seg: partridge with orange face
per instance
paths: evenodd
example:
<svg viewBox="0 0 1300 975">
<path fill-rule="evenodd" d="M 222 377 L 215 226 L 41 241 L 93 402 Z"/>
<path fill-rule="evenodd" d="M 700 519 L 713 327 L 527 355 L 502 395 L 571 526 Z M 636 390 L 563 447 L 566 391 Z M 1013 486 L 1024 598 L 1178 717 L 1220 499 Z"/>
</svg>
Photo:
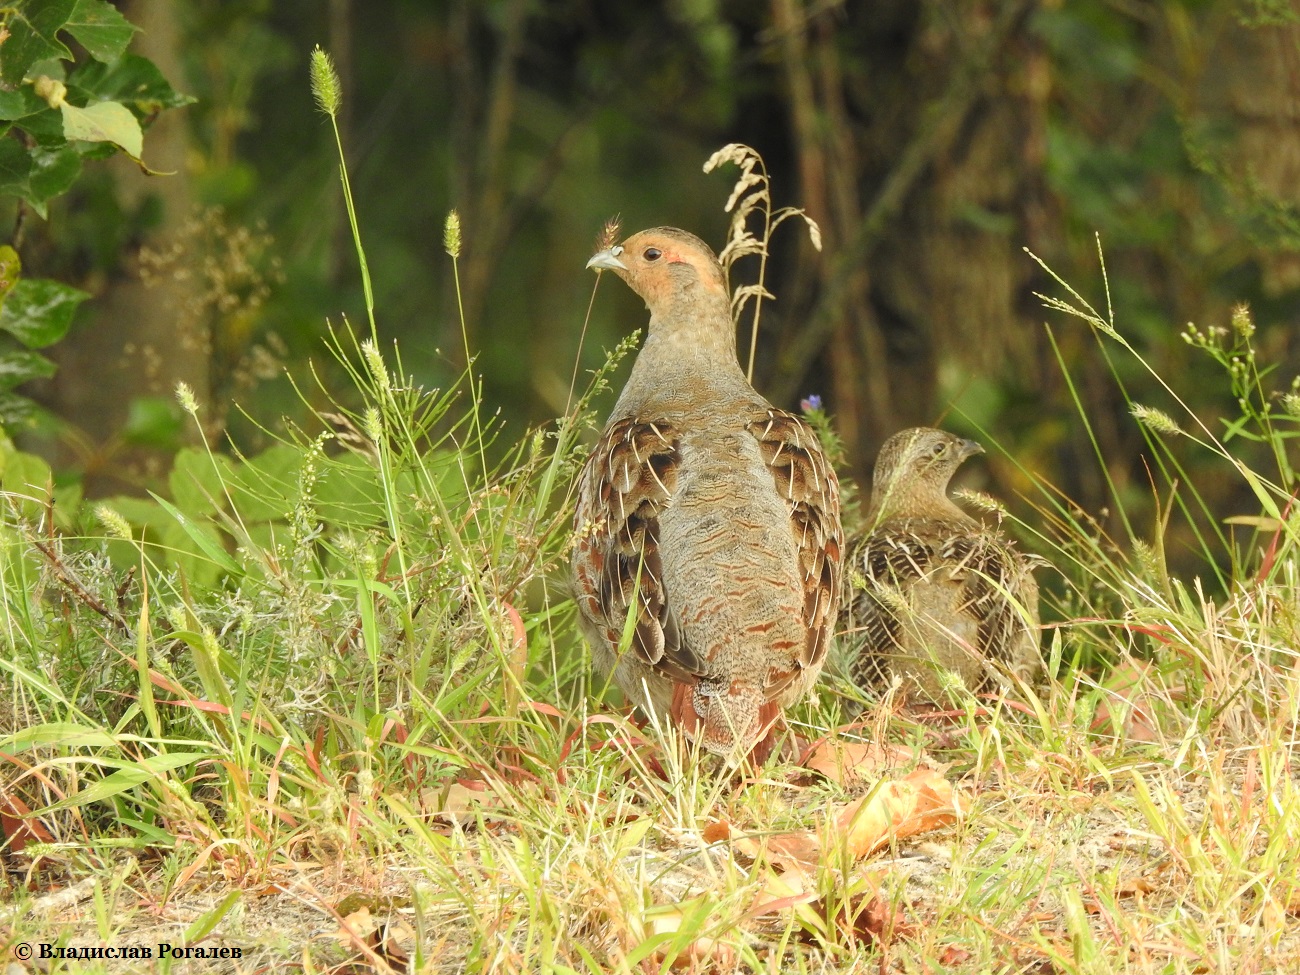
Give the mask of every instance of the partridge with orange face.
<svg viewBox="0 0 1300 975">
<path fill-rule="evenodd" d="M 899 677 L 910 692 L 932 702 L 946 701 L 945 686 L 953 677 L 975 692 L 997 678 L 1001 667 L 1029 680 L 1042 664 L 1038 643 L 1038 589 L 1029 559 L 1014 550 L 1008 540 L 959 509 L 946 495 L 950 478 L 967 458 L 984 450 L 979 444 L 932 428 L 912 428 L 887 439 L 878 456 L 864 532 L 850 540 L 841 625 L 841 648 L 848 675 L 861 687 L 880 687 Z"/>
<path fill-rule="evenodd" d="M 675 723 L 688 737 L 734 764 L 748 754 L 761 761 L 773 746 L 783 709 L 804 696 L 826 659 L 839 601 L 841 537 L 838 482 L 811 428 L 798 416 L 776 409 L 753 389 L 737 362 L 735 333 L 723 270 L 709 247 L 694 235 L 672 228 L 654 228 L 594 255 L 587 267 L 612 270 L 645 300 L 650 312 L 649 332 L 615 408 L 580 477 L 572 569 L 580 621 L 597 665 L 642 710 Z"/>
</svg>

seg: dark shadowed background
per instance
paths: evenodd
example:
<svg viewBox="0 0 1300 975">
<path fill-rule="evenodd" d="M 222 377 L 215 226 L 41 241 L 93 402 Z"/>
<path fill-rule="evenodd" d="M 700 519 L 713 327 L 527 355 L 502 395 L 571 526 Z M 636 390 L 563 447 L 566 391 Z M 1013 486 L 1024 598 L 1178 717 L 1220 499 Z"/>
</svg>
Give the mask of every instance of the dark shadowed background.
<svg viewBox="0 0 1300 975">
<path fill-rule="evenodd" d="M 489 408 L 501 408 L 511 439 L 564 410 L 594 276 L 582 268 L 603 222 L 618 212 L 626 231 L 673 223 L 722 246 L 734 168 L 704 175 L 702 162 L 725 142 L 747 142 L 765 156 L 777 205 L 803 206 L 821 225 L 825 248 L 817 254 L 794 222 L 774 239 L 755 385 L 782 407 L 817 392 L 839 424 L 853 469 L 867 473 L 877 445 L 899 426 L 935 422 L 1000 444 L 1095 512 L 1109 504 L 1105 477 L 1067 389 L 1072 379 L 1118 492 L 1132 504 L 1149 492 L 1139 432 L 1088 326 L 1045 310 L 1034 292 L 1063 293 L 1024 252 L 1031 249 L 1105 312 L 1097 239 L 1104 250 L 1117 327 L 1210 423 L 1232 403 L 1178 334 L 1187 322 L 1224 327 L 1236 302 L 1250 303 L 1262 358 L 1296 372 L 1300 289 L 1300 33 L 1291 4 L 1233 0 L 1012 0 L 954 3 L 931 0 L 685 0 L 640 4 L 578 0 L 368 0 L 194 0 L 172 5 L 135 0 L 120 7 L 143 30 L 133 45 L 198 103 L 163 115 L 146 136 L 145 161 L 175 176 L 146 178 L 123 159 L 95 165 L 74 191 L 26 229 L 25 268 L 92 291 L 71 335 L 52 351 L 62 369 L 36 392 L 54 415 L 26 437 L 99 493 L 152 486 L 185 435 L 171 389 L 186 378 L 237 444 L 255 450 L 264 436 L 234 404 L 267 425 L 309 418 L 282 365 L 317 399 L 309 358 L 334 395 L 347 395 L 320 349 L 326 323 L 365 318 L 328 122 L 311 104 L 306 58 L 318 42 L 333 55 L 344 84 L 343 132 L 383 338 L 398 342 L 405 367 L 429 387 L 448 384 L 464 366 L 451 263 L 441 244 L 447 209 L 459 209 L 466 242 L 459 269 L 465 314 Z M 585 369 L 645 317 L 633 295 L 610 279 L 600 287 L 580 360 Z M 1007 498 L 1028 487 L 1013 463 L 995 450 L 975 474 Z M 1133 365 L 1117 364 L 1135 399 L 1168 405 Z M 1201 491 L 1229 512 L 1236 501 L 1207 483 Z"/>
</svg>

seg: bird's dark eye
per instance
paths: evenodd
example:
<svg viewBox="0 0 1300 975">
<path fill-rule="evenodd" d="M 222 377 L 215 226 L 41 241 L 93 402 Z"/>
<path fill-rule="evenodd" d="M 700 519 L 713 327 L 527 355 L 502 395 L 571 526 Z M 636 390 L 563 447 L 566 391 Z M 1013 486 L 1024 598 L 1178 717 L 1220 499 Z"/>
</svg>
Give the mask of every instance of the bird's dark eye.
<svg viewBox="0 0 1300 975">
<path fill-rule="evenodd" d="M 657 260 L 663 255 L 660 249 L 653 247 L 649 247 L 643 252 L 643 256 L 646 261 L 652 262 Z"/>
<path fill-rule="evenodd" d="M 931 455 L 937 458 L 942 456 L 947 451 L 947 445 L 941 442 L 935 444 L 931 449 Z"/>
</svg>

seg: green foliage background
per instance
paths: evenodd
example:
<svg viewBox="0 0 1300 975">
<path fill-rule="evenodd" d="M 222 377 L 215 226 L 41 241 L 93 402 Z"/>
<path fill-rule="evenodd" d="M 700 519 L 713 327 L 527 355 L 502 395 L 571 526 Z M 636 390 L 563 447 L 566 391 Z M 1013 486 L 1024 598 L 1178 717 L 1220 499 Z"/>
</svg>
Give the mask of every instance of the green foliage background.
<svg viewBox="0 0 1300 975">
<path fill-rule="evenodd" d="M 683 2 L 629 8 L 580 2 L 339 3 L 194 0 L 170 11 L 169 78 L 126 46 L 142 43 L 130 21 L 102 0 L 18 4 L 3 51 L 1 170 L 23 269 L 5 309 L 6 391 L 23 383 L 48 409 L 32 417 L 27 400 L 6 392 L 11 432 L 52 462 L 55 482 L 69 488 L 85 480 L 93 494 L 167 492 L 173 453 L 194 440 L 165 380 L 115 389 L 103 411 L 65 405 L 64 387 L 86 374 L 85 359 L 61 378 L 35 349 L 96 334 L 133 346 L 125 321 L 105 310 L 126 281 L 196 280 L 180 323 L 198 333 L 209 431 L 251 455 L 298 427 L 312 435 L 343 378 L 322 350 L 328 322 L 361 321 L 364 305 L 328 135 L 304 82 L 308 50 L 322 40 L 338 59 L 346 94 L 340 121 L 372 274 L 381 340 L 398 342 L 407 375 L 428 389 L 448 389 L 464 368 L 460 308 L 485 398 L 511 431 L 492 450 L 565 410 L 574 369 L 592 370 L 641 317 L 635 299 L 618 288 L 599 296 L 579 348 L 591 284 L 581 269 L 602 221 L 620 212 L 626 229 L 673 222 L 722 245 L 730 173 L 703 175 L 699 165 L 724 141 L 746 141 L 765 155 L 779 202 L 810 206 L 822 188 L 860 201 L 817 256 L 793 238 L 777 239 L 767 284 L 777 294 L 759 339 L 759 386 L 787 406 L 816 391 L 842 426 L 850 471 L 864 478 L 881 437 L 907 423 L 939 422 L 1002 444 L 1010 456 L 991 460 L 982 486 L 1012 501 L 1030 488 L 1022 470 L 1048 477 L 1113 530 L 1116 505 L 1151 512 L 1145 445 L 1109 375 L 1141 383 L 1132 363 L 1106 363 L 1085 330 L 1062 325 L 1049 342 L 1037 293 L 1052 287 L 1023 246 L 1115 309 L 1135 345 L 1211 424 L 1237 404 L 1215 390 L 1208 364 L 1177 338 L 1185 321 L 1224 327 L 1234 304 L 1248 303 L 1280 396 L 1298 369 L 1294 322 L 1300 303 L 1296 202 L 1278 175 L 1300 151 L 1284 129 L 1261 132 L 1297 58 L 1296 21 L 1288 5 L 1204 0 L 1145 2 L 846 4 Z M 99 161 L 132 140 L 79 141 L 61 133 L 56 117 L 118 104 L 145 125 L 167 111 L 183 121 L 184 167 L 128 194 L 121 173 Z M 465 226 L 459 297 L 439 229 L 453 206 Z M 1210 476 L 1202 487 L 1215 511 L 1251 510 L 1239 486 Z M 69 94 L 59 110 L 20 78 L 47 65 Z M 21 323 L 23 310 L 57 294 L 61 312 L 38 330 Z M 957 296 L 1002 295 L 954 316 L 938 301 L 948 289 Z M 1070 369 L 1093 430 L 1080 427 L 1063 369 Z M 821 318 L 832 324 L 806 356 L 792 352 Z M 191 213 L 152 189 L 171 179 Z M 840 261 L 860 280 L 836 294 Z M 1011 146 L 979 163 L 987 142 L 1007 138 Z M 803 39 L 804 64 L 785 45 L 794 31 Z M 899 185 L 918 144 L 920 169 Z M 1103 296 L 1098 237 L 1110 272 Z M 93 297 L 72 327 L 72 311 L 85 294 Z"/>
</svg>

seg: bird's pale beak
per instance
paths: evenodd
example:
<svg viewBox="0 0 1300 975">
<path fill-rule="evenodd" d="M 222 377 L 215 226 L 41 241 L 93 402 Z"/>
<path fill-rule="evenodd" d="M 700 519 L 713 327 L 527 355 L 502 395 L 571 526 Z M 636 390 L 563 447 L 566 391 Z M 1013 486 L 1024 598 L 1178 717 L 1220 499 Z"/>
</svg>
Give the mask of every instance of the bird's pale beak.
<svg viewBox="0 0 1300 975">
<path fill-rule="evenodd" d="M 963 440 L 960 449 L 960 459 L 964 461 L 970 457 L 977 454 L 983 454 L 985 451 L 981 444 L 972 440 Z"/>
<path fill-rule="evenodd" d="M 627 270 L 627 266 L 618 258 L 624 249 L 622 245 L 615 245 L 592 256 L 586 264 L 586 268 L 618 270 Z"/>
</svg>

